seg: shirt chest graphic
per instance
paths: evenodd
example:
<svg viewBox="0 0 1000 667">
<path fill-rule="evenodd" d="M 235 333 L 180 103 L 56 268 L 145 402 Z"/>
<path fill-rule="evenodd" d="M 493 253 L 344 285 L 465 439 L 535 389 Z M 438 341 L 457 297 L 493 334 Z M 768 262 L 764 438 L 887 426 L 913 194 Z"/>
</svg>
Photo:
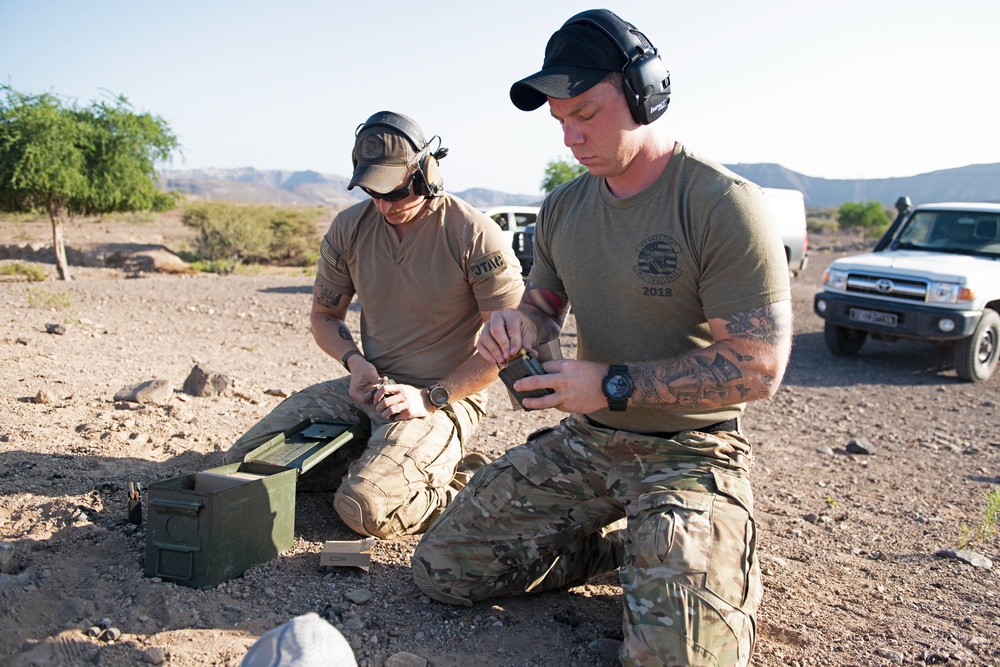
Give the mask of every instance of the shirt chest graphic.
<svg viewBox="0 0 1000 667">
<path fill-rule="evenodd" d="M 668 235 L 659 234 L 648 237 L 636 246 L 637 259 L 633 269 L 634 273 L 642 280 L 653 285 L 663 285 L 677 280 L 683 273 L 678 264 L 678 256 L 683 252 L 679 243 Z"/>
</svg>

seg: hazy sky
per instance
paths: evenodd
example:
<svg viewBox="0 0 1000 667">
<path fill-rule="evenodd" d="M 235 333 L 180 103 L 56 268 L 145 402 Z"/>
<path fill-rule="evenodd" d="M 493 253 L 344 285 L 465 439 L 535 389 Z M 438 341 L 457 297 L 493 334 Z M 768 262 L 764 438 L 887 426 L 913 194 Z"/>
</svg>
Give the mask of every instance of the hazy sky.
<svg viewBox="0 0 1000 667">
<path fill-rule="evenodd" d="M 413 116 L 428 136 L 439 134 L 451 152 L 441 165 L 448 189 L 484 188 L 535 195 L 549 159 L 570 156 L 546 107 L 530 113 L 518 111 L 508 100 L 511 83 L 540 69 L 547 37 L 574 13 L 601 5 L 554 0 L 450 1 L 173 0 L 167 3 L 112 0 L 0 0 L 0 81 L 22 92 L 55 92 L 85 104 L 105 96 L 125 95 L 136 109 L 164 117 L 178 137 L 184 152 L 166 168 L 241 167 L 316 171 L 349 177 L 354 128 L 375 111 L 387 109 Z M 904 176 L 968 164 L 1000 162 L 1000 91 L 996 74 L 1000 59 L 1000 3 L 995 0 L 621 0 L 605 6 L 636 25 L 657 46 L 672 76 L 672 105 L 659 122 L 669 124 L 673 136 L 698 152 L 724 163 L 777 163 L 810 176 L 854 179 Z"/>
</svg>

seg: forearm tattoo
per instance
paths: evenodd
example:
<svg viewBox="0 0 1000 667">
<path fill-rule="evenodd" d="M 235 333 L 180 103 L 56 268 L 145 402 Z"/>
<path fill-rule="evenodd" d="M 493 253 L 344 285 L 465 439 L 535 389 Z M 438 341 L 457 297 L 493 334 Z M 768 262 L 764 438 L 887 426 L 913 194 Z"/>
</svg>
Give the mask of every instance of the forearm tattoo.
<svg viewBox="0 0 1000 667">
<path fill-rule="evenodd" d="M 321 307 L 330 308 L 338 307 L 343 297 L 342 294 L 336 293 L 321 285 L 315 283 L 313 291 L 314 302 Z"/>
<path fill-rule="evenodd" d="M 790 325 L 782 311 L 766 306 L 723 318 L 731 339 L 721 341 L 707 348 L 683 355 L 665 363 L 639 364 L 631 368 L 635 384 L 634 403 L 638 405 L 669 405 L 679 409 L 704 410 L 766 397 L 772 394 L 776 380 L 772 372 L 772 361 L 782 348 L 782 343 L 790 334 Z"/>
<path fill-rule="evenodd" d="M 353 338 L 347 326 L 342 321 L 338 327 L 338 334 L 340 338 L 346 341 L 353 340 Z"/>
<path fill-rule="evenodd" d="M 539 288 L 529 279 L 525 287 L 523 302 L 532 306 L 542 313 L 547 317 L 534 317 L 540 341 L 546 341 L 558 336 L 569 309 L 569 301 L 567 295 L 550 290 Z"/>
</svg>

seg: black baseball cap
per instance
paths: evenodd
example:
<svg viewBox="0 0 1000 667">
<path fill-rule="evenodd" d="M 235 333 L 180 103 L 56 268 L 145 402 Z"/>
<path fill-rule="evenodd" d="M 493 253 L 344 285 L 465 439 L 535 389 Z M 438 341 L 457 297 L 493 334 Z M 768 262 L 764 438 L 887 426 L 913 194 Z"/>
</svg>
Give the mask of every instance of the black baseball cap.
<svg viewBox="0 0 1000 667">
<path fill-rule="evenodd" d="M 524 111 L 534 110 L 546 103 L 548 97 L 568 99 L 582 94 L 604 79 L 609 73 L 621 71 L 627 62 L 625 54 L 609 36 L 597 27 L 584 23 L 572 23 L 562 27 L 551 36 L 546 46 L 543 66 L 540 71 L 513 84 L 510 90 L 510 98 L 514 105 Z"/>
</svg>

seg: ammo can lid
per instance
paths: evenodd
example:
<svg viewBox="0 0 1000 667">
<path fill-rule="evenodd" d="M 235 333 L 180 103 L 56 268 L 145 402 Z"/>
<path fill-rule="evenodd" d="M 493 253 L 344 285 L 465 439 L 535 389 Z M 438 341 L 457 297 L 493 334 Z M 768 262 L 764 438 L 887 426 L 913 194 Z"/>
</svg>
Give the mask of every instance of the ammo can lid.
<svg viewBox="0 0 1000 667">
<path fill-rule="evenodd" d="M 341 421 L 307 419 L 288 430 L 280 433 L 247 454 L 244 458 L 244 462 L 265 463 L 299 470 L 299 474 L 303 474 L 345 445 L 364 435 L 363 428 L 359 425 Z"/>
</svg>

